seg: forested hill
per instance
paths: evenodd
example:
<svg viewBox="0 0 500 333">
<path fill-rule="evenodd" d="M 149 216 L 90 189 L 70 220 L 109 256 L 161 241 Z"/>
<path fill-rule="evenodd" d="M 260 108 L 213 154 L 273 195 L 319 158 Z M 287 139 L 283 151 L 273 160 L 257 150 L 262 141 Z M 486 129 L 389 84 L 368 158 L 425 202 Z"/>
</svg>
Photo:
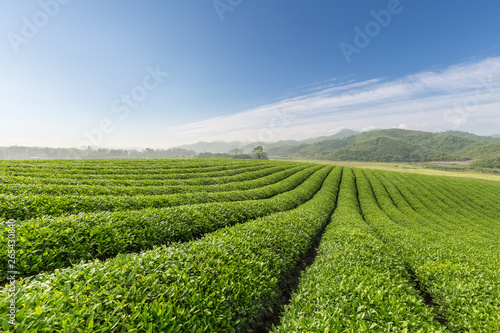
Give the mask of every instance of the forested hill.
<svg viewBox="0 0 500 333">
<path fill-rule="evenodd" d="M 314 159 L 339 161 L 344 160 L 382 162 L 413 162 L 436 161 L 473 160 L 489 159 L 500 154 L 500 139 L 491 137 L 484 137 L 462 132 L 435 133 L 397 129 L 389 129 L 385 130 L 376 130 L 341 139 L 323 141 L 311 144 L 291 145 L 284 145 L 280 147 L 270 147 L 267 151 L 271 157 L 276 157 L 302 159 Z"/>
</svg>

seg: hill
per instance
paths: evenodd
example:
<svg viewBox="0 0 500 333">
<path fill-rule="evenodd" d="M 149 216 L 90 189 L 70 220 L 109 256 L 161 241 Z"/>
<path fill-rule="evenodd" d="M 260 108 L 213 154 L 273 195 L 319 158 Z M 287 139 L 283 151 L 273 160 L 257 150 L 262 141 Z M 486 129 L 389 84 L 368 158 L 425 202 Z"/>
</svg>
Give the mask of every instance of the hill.
<svg viewBox="0 0 500 333">
<path fill-rule="evenodd" d="M 244 143 L 239 141 L 225 142 L 202 142 L 178 147 L 200 153 L 205 152 L 224 153 L 237 148 L 243 153 L 249 153 L 256 145 L 261 145 L 272 159 L 296 159 L 381 162 L 409 162 L 481 160 L 500 153 L 500 138 L 489 136 L 481 136 L 470 133 L 458 131 L 450 131 L 442 133 L 435 133 L 397 129 L 376 130 L 362 133 L 345 129 L 333 135 L 317 137 L 299 141 L 295 140 L 278 141 L 273 143 L 263 142 Z M 492 165 L 491 160 L 486 165 Z"/>
<path fill-rule="evenodd" d="M 351 130 L 347 129 L 342 129 L 342 130 L 335 134 L 328 136 L 322 136 L 308 139 L 300 141 L 300 143 L 305 144 L 310 144 L 324 141 L 329 140 L 341 139 L 351 137 L 360 134 L 361 132 Z"/>
<path fill-rule="evenodd" d="M 327 140 L 309 145 L 304 145 L 298 150 L 292 150 L 288 147 L 284 147 L 283 152 L 290 153 L 289 157 L 299 159 L 314 159 L 364 161 L 383 162 L 409 162 L 471 160 L 487 158 L 500 152 L 500 141 L 494 138 L 477 136 L 469 133 L 460 134 L 454 133 L 435 133 L 397 129 L 388 129 L 386 130 L 377 130 L 338 140 Z M 270 156 L 274 155 L 275 151 L 269 151 Z"/>
<path fill-rule="evenodd" d="M 255 146 L 259 145 L 263 146 L 269 157 L 275 159 L 294 159 L 344 161 L 387 162 L 409 162 L 472 161 L 469 167 L 474 168 L 500 168 L 500 139 L 492 136 L 481 136 L 466 132 L 452 131 L 441 133 L 435 133 L 397 129 L 376 130 L 362 133 L 345 129 L 333 135 L 317 137 L 299 141 L 295 140 L 280 141 L 272 143 L 261 142 L 245 143 L 240 141 L 222 142 L 201 142 L 165 150 L 157 149 L 132 150 L 100 148 L 96 149 L 75 149 L 24 147 L 0 147 L 0 159 L 65 159 L 82 158 L 86 159 L 101 158 L 186 158 L 201 157 L 238 158 L 252 158 L 249 154 Z"/>
<path fill-rule="evenodd" d="M 197 153 L 204 153 L 208 152 L 213 153 L 226 153 L 233 149 L 241 149 L 246 144 L 240 141 L 234 141 L 228 142 L 220 141 L 208 142 L 203 141 L 192 144 L 184 145 L 177 147 L 178 148 L 193 151 Z"/>
<path fill-rule="evenodd" d="M 499 142 L 500 144 L 500 135 L 482 136 L 477 135 L 472 133 L 459 131 L 447 131 L 443 133 L 446 134 L 454 135 L 473 140 L 477 141 L 492 142 Z"/>
<path fill-rule="evenodd" d="M 192 144 L 184 145 L 177 147 L 179 148 L 193 151 L 197 153 L 204 153 L 208 152 L 215 153 L 226 153 L 234 149 L 239 149 L 248 154 L 255 146 L 262 145 L 266 151 L 273 150 L 278 151 L 284 147 L 304 147 L 303 145 L 311 144 L 328 140 L 340 139 L 350 137 L 359 134 L 360 132 L 347 129 L 343 129 L 337 133 L 329 136 L 323 136 L 310 138 L 303 140 L 283 140 L 271 143 L 267 142 L 255 142 L 247 143 L 239 141 L 233 141 L 229 142 L 219 141 L 209 142 L 203 141 Z"/>
<path fill-rule="evenodd" d="M 470 164 L 471 169 L 472 168 L 477 168 L 496 169 L 500 169 L 500 152 L 499 154 L 493 155 L 492 156 L 483 158 Z"/>
</svg>

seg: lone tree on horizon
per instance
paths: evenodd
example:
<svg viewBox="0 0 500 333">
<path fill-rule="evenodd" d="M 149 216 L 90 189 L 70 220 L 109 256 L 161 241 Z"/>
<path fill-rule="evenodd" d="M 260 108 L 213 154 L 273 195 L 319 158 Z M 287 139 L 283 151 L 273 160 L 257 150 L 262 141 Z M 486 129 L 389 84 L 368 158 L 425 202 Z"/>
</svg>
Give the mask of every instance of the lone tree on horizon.
<svg viewBox="0 0 500 333">
<path fill-rule="evenodd" d="M 253 156 L 259 159 L 268 157 L 266 151 L 265 153 L 262 146 L 258 146 L 253 149 L 252 154 Z"/>
</svg>

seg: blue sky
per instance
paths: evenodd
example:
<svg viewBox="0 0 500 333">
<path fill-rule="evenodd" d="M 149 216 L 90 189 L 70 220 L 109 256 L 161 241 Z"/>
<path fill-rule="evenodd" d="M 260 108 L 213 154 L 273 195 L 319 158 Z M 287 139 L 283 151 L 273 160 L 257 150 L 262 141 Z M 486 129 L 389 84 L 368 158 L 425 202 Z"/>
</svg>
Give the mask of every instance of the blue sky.
<svg viewBox="0 0 500 333">
<path fill-rule="evenodd" d="M 63 147 L 85 146 L 165 148 L 201 140 L 261 140 L 300 139 L 334 133 L 343 128 L 362 130 L 396 127 L 429 131 L 462 130 L 486 135 L 500 132 L 500 2 L 491 0 L 478 2 L 459 0 L 384 0 L 349 1 L 345 0 L 236 0 L 196 1 L 69 0 L 5 1 L 0 12 L 0 146 L 17 145 Z"/>
</svg>

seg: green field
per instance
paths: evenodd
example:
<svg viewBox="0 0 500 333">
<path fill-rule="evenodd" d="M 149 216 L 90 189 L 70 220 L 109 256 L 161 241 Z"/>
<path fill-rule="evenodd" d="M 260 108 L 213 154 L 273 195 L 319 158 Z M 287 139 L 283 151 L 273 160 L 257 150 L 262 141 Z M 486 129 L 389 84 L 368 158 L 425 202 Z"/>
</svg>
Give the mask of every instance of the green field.
<svg viewBox="0 0 500 333">
<path fill-rule="evenodd" d="M 0 216 L 2 227 L 0 255 L 4 264 L 0 305 L 4 314 L 0 320 L 4 332 L 499 332 L 500 321 L 500 184 L 464 178 L 434 176 L 367 168 L 299 162 L 244 160 L 163 160 L 0 161 Z M 16 307 L 15 324 L 10 324 L 8 315 L 11 304 Z M 15 283 L 10 283 L 11 271 L 17 271 Z"/>
</svg>

